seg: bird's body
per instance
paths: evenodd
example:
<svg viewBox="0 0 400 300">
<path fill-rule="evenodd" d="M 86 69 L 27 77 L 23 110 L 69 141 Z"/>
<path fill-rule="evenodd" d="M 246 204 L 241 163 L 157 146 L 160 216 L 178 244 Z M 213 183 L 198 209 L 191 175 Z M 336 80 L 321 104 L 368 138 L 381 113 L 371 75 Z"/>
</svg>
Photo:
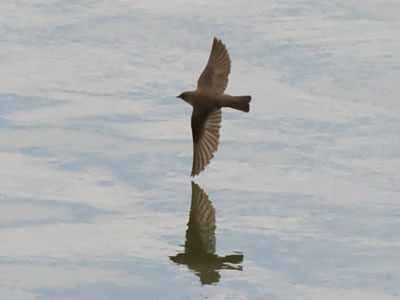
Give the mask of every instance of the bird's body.
<svg viewBox="0 0 400 300">
<path fill-rule="evenodd" d="M 212 49 L 208 62 L 198 81 L 198 85 L 196 90 L 183 92 L 179 97 L 193 106 L 193 110 L 191 122 L 193 140 L 194 154 L 192 170 L 191 176 L 198 175 L 211 160 L 218 148 L 219 132 L 221 117 L 221 107 L 228 107 L 247 112 L 249 111 L 249 103 L 251 100 L 251 96 L 233 96 L 223 93 L 227 85 L 230 71 L 230 59 L 225 46 L 221 41 L 214 38 Z"/>
</svg>

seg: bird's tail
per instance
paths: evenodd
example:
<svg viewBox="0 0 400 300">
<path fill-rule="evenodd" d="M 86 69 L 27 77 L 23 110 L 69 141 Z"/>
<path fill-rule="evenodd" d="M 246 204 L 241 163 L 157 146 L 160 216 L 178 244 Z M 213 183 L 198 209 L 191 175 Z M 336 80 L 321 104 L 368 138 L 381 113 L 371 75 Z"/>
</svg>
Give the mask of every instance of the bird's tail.
<svg viewBox="0 0 400 300">
<path fill-rule="evenodd" d="M 245 112 L 249 112 L 249 104 L 251 100 L 251 96 L 231 96 L 226 102 L 226 106 Z"/>
</svg>

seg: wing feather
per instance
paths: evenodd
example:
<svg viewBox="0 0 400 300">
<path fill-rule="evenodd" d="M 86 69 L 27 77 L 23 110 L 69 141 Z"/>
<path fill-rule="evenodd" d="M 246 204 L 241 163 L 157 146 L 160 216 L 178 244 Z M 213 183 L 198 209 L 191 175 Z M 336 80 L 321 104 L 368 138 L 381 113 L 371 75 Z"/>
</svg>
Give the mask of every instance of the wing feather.
<svg viewBox="0 0 400 300">
<path fill-rule="evenodd" d="M 205 89 L 209 89 L 214 90 L 222 94 L 225 90 L 228 83 L 228 77 L 230 72 L 231 62 L 225 45 L 221 41 L 214 38 L 212 47 L 209 59 L 207 64 L 205 68 L 200 76 L 198 80 L 197 90 Z"/>
<path fill-rule="evenodd" d="M 209 163 L 214 156 L 214 153 L 218 150 L 219 136 L 220 136 L 219 132 L 221 121 L 221 109 L 215 109 L 209 113 L 203 125 L 203 129 L 201 131 L 201 135 L 195 139 L 194 138 L 193 145 L 194 152 L 193 159 L 192 171 L 191 176 L 193 177 L 201 172 Z"/>
</svg>

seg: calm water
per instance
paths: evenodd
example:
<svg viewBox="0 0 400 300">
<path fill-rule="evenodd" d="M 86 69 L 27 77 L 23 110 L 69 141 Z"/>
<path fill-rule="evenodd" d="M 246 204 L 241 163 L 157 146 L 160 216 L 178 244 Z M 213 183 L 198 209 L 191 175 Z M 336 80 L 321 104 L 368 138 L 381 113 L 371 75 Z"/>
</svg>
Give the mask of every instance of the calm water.
<svg viewBox="0 0 400 300">
<path fill-rule="evenodd" d="M 54 0 L 22 1 L 4 0 L 0 6 L 0 299 L 381 299 L 400 299 L 400 90 L 400 4 L 395 1 L 330 1 L 328 5 L 317 1 L 231 1 L 70 1 Z M 192 145 L 190 127 L 191 107 L 174 97 L 184 90 L 193 88 L 207 60 L 214 35 L 226 42 L 232 61 L 232 70 L 227 93 L 253 95 L 250 114 L 224 110 L 219 150 L 205 172 L 191 182 Z"/>
</svg>

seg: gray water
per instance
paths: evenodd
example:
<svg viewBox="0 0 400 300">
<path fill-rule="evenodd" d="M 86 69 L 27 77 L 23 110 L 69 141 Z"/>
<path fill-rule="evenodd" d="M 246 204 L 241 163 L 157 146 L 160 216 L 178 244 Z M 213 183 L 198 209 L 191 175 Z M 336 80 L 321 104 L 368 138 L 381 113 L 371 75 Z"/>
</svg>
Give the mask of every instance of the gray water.
<svg viewBox="0 0 400 300">
<path fill-rule="evenodd" d="M 399 299 L 400 295 L 400 84 L 400 4 L 395 1 L 250 1 L 76 1 L 48 0 L 24 1 L 4 0 L 0 7 L 0 299 L 374 299 Z M 196 81 L 206 63 L 214 35 L 226 43 L 232 60 L 232 69 L 227 90 L 229 94 L 252 94 L 251 113 L 224 110 L 219 149 L 210 165 L 191 183 L 192 144 L 190 126 L 191 106 L 174 97 L 184 90 L 195 88 Z"/>
</svg>

